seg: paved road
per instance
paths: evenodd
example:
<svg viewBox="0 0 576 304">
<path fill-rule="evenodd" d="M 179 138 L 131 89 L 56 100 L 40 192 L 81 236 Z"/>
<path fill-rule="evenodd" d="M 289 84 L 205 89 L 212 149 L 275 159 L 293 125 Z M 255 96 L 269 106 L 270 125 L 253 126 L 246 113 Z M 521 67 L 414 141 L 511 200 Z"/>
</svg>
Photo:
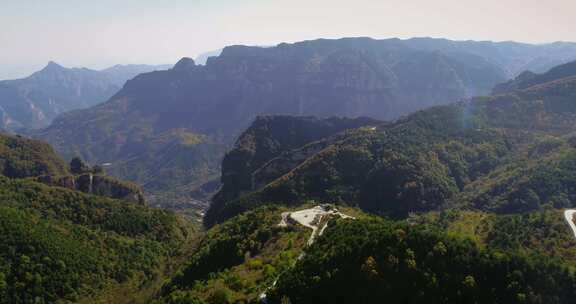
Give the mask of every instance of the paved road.
<svg viewBox="0 0 576 304">
<path fill-rule="evenodd" d="M 335 208 L 328 209 L 321 206 L 317 206 L 312 208 L 291 212 L 283 212 L 281 215 L 282 218 L 278 226 L 283 227 L 287 227 L 292 221 L 313 230 L 307 244 L 309 246 L 313 244 L 317 236 L 321 236 L 328 223 L 325 221 L 323 227 L 319 227 L 324 216 L 331 216 L 329 215 L 339 216 L 342 218 L 354 218 L 352 217 L 341 213 Z M 276 279 L 271 286 L 266 289 L 260 296 L 260 301 L 263 303 L 268 303 L 267 295 L 267 291 L 276 285 L 278 279 Z M 299 256 L 298 260 L 302 259 L 305 255 L 303 251 Z"/>
<path fill-rule="evenodd" d="M 564 211 L 564 215 L 566 220 L 571 228 L 576 239 L 576 225 L 574 222 L 573 217 L 574 219 L 574 214 L 576 214 L 576 209 L 569 209 Z"/>
</svg>

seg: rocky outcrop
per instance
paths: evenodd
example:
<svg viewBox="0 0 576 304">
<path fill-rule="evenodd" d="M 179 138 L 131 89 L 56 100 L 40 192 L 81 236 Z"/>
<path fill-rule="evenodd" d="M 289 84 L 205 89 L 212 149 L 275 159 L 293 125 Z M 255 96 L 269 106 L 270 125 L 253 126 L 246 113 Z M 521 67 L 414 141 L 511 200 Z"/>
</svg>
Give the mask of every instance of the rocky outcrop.
<svg viewBox="0 0 576 304">
<path fill-rule="evenodd" d="M 82 174 L 74 174 L 60 157 L 54 151 L 51 146 L 44 142 L 23 137 L 0 134 L 0 175 L 15 179 L 31 179 L 52 186 L 58 186 L 91 194 L 123 200 L 144 205 L 145 201 L 142 190 L 136 185 L 107 176 L 102 173 L 94 174 L 94 168 L 83 168 Z"/>
<path fill-rule="evenodd" d="M 186 57 L 185 57 L 181 59 L 174 65 L 173 70 L 178 71 L 185 71 L 193 69 L 196 65 L 193 59 Z"/>
<path fill-rule="evenodd" d="M 139 187 L 133 184 L 120 181 L 108 176 L 100 175 L 95 175 L 91 173 L 87 173 L 75 176 L 71 175 L 63 176 L 41 176 L 36 178 L 37 181 L 51 186 L 57 186 L 79 191 L 90 194 L 118 199 L 142 205 L 146 205 L 143 193 Z"/>
</svg>

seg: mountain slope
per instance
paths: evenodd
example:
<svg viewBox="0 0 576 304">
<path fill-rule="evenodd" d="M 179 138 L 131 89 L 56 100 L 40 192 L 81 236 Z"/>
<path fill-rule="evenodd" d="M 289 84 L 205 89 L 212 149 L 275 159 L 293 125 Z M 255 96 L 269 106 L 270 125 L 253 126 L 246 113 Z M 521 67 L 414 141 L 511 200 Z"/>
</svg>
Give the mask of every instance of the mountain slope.
<svg viewBox="0 0 576 304">
<path fill-rule="evenodd" d="M 20 136 L 13 136 L 0 133 L 0 174 L 10 178 L 25 178 L 53 186 L 57 186 L 92 194 L 130 201 L 141 204 L 145 204 L 144 197 L 140 188 L 136 185 L 107 176 L 101 169 L 85 167 L 73 170 L 58 157 L 50 145 L 41 141 L 24 138 Z"/>
<path fill-rule="evenodd" d="M 190 228 L 171 212 L 146 207 L 136 198 L 135 203 L 128 201 L 140 192 L 136 187 L 109 178 L 101 174 L 83 173 L 75 176 L 46 143 L 14 136 L 0 135 L 0 156 L 2 169 L 0 176 L 0 303 L 76 303 L 86 298 L 98 298 L 103 292 L 120 284 L 126 284 L 136 293 L 148 288 L 158 288 L 151 283 L 162 277 L 165 265 L 170 265 L 172 257 L 181 254 L 180 250 L 189 237 Z M 69 180 L 70 184 L 50 186 L 58 177 Z M 85 186 L 86 174 L 90 174 L 90 186 Z M 36 182 L 40 180 L 47 184 Z"/>
<path fill-rule="evenodd" d="M 157 66 L 135 65 L 117 66 L 101 71 L 97 71 L 84 68 L 65 68 L 51 61 L 45 68 L 23 79 L 0 81 L 0 129 L 17 130 L 24 128 L 39 128 L 47 126 L 55 117 L 64 112 L 76 109 L 85 108 L 107 100 L 121 88 L 127 80 L 141 73 L 163 68 L 167 66 Z"/>
<path fill-rule="evenodd" d="M 474 241 L 478 246 L 491 248 L 504 251 L 516 251 L 526 255 L 538 254 L 553 259 L 561 261 L 569 265 L 576 265 L 576 255 L 572 249 L 576 243 L 574 236 L 563 215 L 564 211 L 551 208 L 545 208 L 541 210 L 516 214 L 499 215 L 489 212 L 449 209 L 438 212 L 430 212 L 411 218 L 407 221 L 414 225 L 429 225 L 444 231 L 450 235 L 468 238 Z"/>
<path fill-rule="evenodd" d="M 560 211 L 550 210 L 533 212 L 521 215 L 496 215 L 491 213 L 452 210 L 428 213 L 399 222 L 385 221 L 352 208 L 339 207 L 341 212 L 355 217 L 344 219 L 315 219 L 310 221 L 327 224 L 311 246 L 305 242 L 311 230 L 284 216 L 292 210 L 275 206 L 267 206 L 248 211 L 210 229 L 201 241 L 195 254 L 164 287 L 156 303 L 215 303 L 260 302 L 265 293 L 267 303 L 286 303 L 288 298 L 293 303 L 321 302 L 346 303 L 355 302 L 370 303 L 393 299 L 399 302 L 465 302 L 486 303 L 503 302 L 522 303 L 526 298 L 528 303 L 565 303 L 572 295 L 575 276 L 568 268 L 576 265 L 576 257 L 571 249 L 576 242 Z"/>
<path fill-rule="evenodd" d="M 0 294 L 0 303 L 29 303 L 34 301 L 55 302 L 59 300 L 64 303 L 75 302 L 83 297 L 96 295 L 104 288 L 130 280 L 143 282 L 156 276 L 156 270 L 165 259 L 176 252 L 185 237 L 185 228 L 174 215 L 164 211 L 150 209 L 137 205 L 59 188 L 51 187 L 25 180 L 11 180 L 0 176 L 0 236 L 1 240 L 0 261 Z"/>
<path fill-rule="evenodd" d="M 516 90 L 520 90 L 528 88 L 532 86 L 570 77 L 576 77 L 576 61 L 574 61 L 569 63 L 555 67 L 546 72 L 547 73 L 538 74 L 528 71 L 524 72 L 516 78 L 505 83 L 496 86 L 493 93 L 507 93 Z"/>
<path fill-rule="evenodd" d="M 51 142 L 67 159 L 78 154 L 91 163 L 113 163 L 110 172 L 117 176 L 141 183 L 158 203 L 166 205 L 179 200 L 185 203 L 191 203 L 189 193 L 208 181 L 218 178 L 219 164 L 224 152 L 257 115 L 273 113 L 328 116 L 369 116 L 380 119 L 391 119 L 422 108 L 452 101 L 490 91 L 494 85 L 507 79 L 504 70 L 484 57 L 461 50 L 426 49 L 408 40 L 372 40 L 365 37 L 336 40 L 315 40 L 267 48 L 236 46 L 226 47 L 220 56 L 210 58 L 205 66 L 194 65 L 193 60 L 184 58 L 172 70 L 143 74 L 128 82 L 122 90 L 107 102 L 87 110 L 64 115 L 37 135 Z M 164 182 L 169 179 L 173 182 L 169 185 Z"/>
<path fill-rule="evenodd" d="M 398 303 L 570 303 L 574 297 L 574 275 L 564 265 L 541 258 L 522 255 L 512 252 L 501 252 L 479 248 L 470 241 L 448 236 L 443 233 L 420 226 L 397 225 L 375 220 L 343 220 L 330 224 L 325 233 L 307 252 L 303 259 L 292 269 L 281 276 L 271 293 L 274 302 L 311 303 L 325 302 L 336 303 L 370 303 L 391 301 Z"/>
<path fill-rule="evenodd" d="M 526 212 L 550 205 L 560 208 L 570 206 L 574 181 L 571 171 L 574 151 L 573 135 L 576 118 L 576 79 L 569 77 L 534 86 L 506 95 L 477 98 L 470 102 L 437 107 L 415 113 L 392 124 L 348 132 L 345 136 L 329 139 L 315 150 L 312 145 L 284 152 L 280 157 L 248 173 L 260 179 L 259 172 L 278 170 L 254 192 L 241 194 L 216 204 L 207 213 L 205 224 L 212 225 L 260 204 L 269 203 L 296 205 L 311 199 L 323 202 L 341 202 L 354 205 L 371 212 L 402 219 L 413 212 L 423 212 L 449 206 L 464 206 L 502 213 Z M 302 151 L 313 151 L 304 157 L 299 157 Z M 275 164 L 292 164 L 287 169 Z M 224 185 L 223 189 L 236 187 Z M 290 163 L 291 158 L 299 161 Z"/>
<path fill-rule="evenodd" d="M 259 116 L 254 122 L 239 138 L 234 148 L 224 156 L 222 165 L 224 174 L 221 179 L 223 186 L 218 193 L 212 200 L 211 208 L 213 212 L 229 200 L 236 198 L 242 193 L 253 191 L 259 188 L 258 184 L 266 184 L 261 177 L 257 176 L 256 170 L 277 157 L 283 152 L 298 148 L 304 145 L 338 133 L 348 129 L 353 129 L 368 125 L 374 125 L 381 124 L 381 122 L 367 118 L 348 119 L 344 118 L 335 118 L 319 119 L 312 117 L 274 116 Z M 267 177 L 271 182 L 274 177 Z M 280 174 L 275 174 L 278 178 Z"/>
<path fill-rule="evenodd" d="M 406 40 L 411 44 L 420 49 L 459 52 L 463 51 L 480 56 L 502 67 L 510 79 L 526 71 L 530 71 L 534 73 L 543 73 L 556 66 L 561 65 L 576 60 L 574 52 L 576 48 L 576 43 L 570 42 L 559 42 L 535 45 L 510 41 L 504 42 L 478 41 L 453 41 L 445 39 L 421 38 L 415 38 Z"/>
<path fill-rule="evenodd" d="M 41 141 L 26 139 L 19 136 L 13 136 L 0 134 L 0 174 L 12 178 L 18 178 L 33 177 L 45 175 L 62 175 L 68 172 L 67 166 L 62 159 L 58 157 L 52 147 L 46 143 Z"/>
<path fill-rule="evenodd" d="M 403 40 L 397 39 L 376 40 L 367 38 L 348 38 L 336 40 L 320 39 L 266 48 L 242 46 L 226 47 L 219 56 L 208 59 L 205 65 L 196 65 L 192 59 L 184 58 L 172 70 L 143 74 L 128 82 L 126 86 L 106 103 L 86 110 L 64 115 L 37 135 L 51 142 L 67 159 L 78 155 L 92 163 L 112 163 L 110 173 L 143 185 L 155 205 L 202 208 L 207 200 L 205 188 L 213 188 L 218 177 L 220 160 L 233 141 L 260 114 L 315 115 L 319 117 L 342 116 L 353 117 L 368 116 L 376 119 L 391 120 L 420 109 L 488 93 L 498 84 L 541 61 L 546 68 L 558 61 L 562 62 L 576 58 L 576 50 L 572 44 L 534 45 L 514 43 L 468 42 L 423 38 Z"/>
</svg>

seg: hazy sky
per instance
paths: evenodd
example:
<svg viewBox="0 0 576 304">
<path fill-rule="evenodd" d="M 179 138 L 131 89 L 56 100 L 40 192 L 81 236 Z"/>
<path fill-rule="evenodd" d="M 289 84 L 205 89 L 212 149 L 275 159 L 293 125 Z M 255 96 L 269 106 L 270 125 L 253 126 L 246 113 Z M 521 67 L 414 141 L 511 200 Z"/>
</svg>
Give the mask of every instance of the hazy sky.
<svg viewBox="0 0 576 304">
<path fill-rule="evenodd" d="M 120 63 L 173 63 L 183 56 L 194 57 L 198 54 L 232 44 L 269 45 L 323 37 L 330 38 L 357 36 L 370 36 L 376 38 L 398 37 L 403 38 L 428 36 L 465 40 L 512 40 L 530 42 L 576 41 L 576 0 L 352 0 L 348 1 L 330 0 L 0 0 L 0 79 L 24 76 L 53 60 L 67 66 L 84 66 L 94 68 L 102 68 Z"/>
</svg>

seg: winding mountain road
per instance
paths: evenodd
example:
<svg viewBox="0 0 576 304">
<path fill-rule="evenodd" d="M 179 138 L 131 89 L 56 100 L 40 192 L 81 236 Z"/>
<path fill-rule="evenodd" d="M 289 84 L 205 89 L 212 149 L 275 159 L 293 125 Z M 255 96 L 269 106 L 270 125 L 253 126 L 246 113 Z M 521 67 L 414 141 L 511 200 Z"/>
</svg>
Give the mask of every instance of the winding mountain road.
<svg viewBox="0 0 576 304">
<path fill-rule="evenodd" d="M 307 242 L 307 246 L 311 246 L 314 242 L 317 236 L 321 236 L 327 226 L 327 221 L 323 221 L 324 217 L 329 216 L 339 216 L 342 218 L 349 218 L 353 219 L 355 218 L 339 212 L 336 208 L 329 205 L 320 205 L 312 208 L 291 212 L 283 212 L 281 215 L 281 220 L 278 226 L 282 227 L 286 227 L 292 224 L 299 224 L 308 228 L 312 229 L 311 235 Z M 267 291 L 276 285 L 278 279 L 276 279 L 271 286 L 266 289 L 260 296 L 260 301 L 263 303 L 268 303 L 267 296 Z M 298 260 L 302 259 L 305 255 L 303 251 L 299 256 Z M 321 223 L 324 226 L 320 227 Z"/>
<path fill-rule="evenodd" d="M 324 222 L 322 227 L 318 226 L 321 225 L 325 216 L 339 216 L 342 218 L 354 218 L 339 212 L 335 207 L 319 206 L 311 208 L 293 212 L 286 212 L 282 213 L 282 221 L 277 225 L 282 226 L 288 226 L 289 221 L 293 221 L 299 224 L 308 228 L 312 229 L 312 233 L 307 243 L 308 246 L 312 245 L 316 237 L 322 234 L 327 225 L 327 222 Z"/>
<path fill-rule="evenodd" d="M 564 216 L 566 220 L 571 228 L 575 238 L 576 238 L 576 225 L 574 222 L 574 214 L 576 213 L 576 209 L 569 209 L 564 211 Z"/>
</svg>

